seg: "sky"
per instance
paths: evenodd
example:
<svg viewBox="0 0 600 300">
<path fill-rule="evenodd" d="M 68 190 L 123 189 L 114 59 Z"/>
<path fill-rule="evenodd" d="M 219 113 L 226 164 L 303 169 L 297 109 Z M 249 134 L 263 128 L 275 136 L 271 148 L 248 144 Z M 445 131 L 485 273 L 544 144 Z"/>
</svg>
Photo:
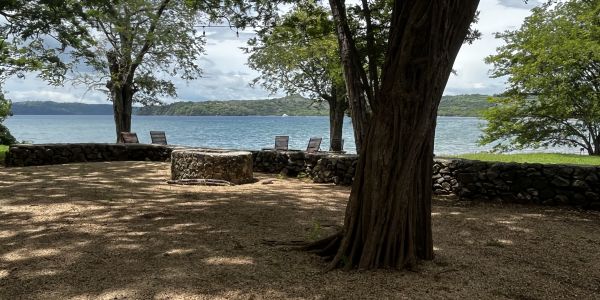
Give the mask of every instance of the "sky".
<svg viewBox="0 0 600 300">
<path fill-rule="evenodd" d="M 203 69 L 203 77 L 197 80 L 187 82 L 175 79 L 178 93 L 178 98 L 162 99 L 167 103 L 178 101 L 237 100 L 276 98 L 285 94 L 273 94 L 258 87 L 252 87 L 248 84 L 259 74 L 246 66 L 247 56 L 240 48 L 246 45 L 247 40 L 253 35 L 251 30 L 240 32 L 239 37 L 232 31 L 226 28 L 206 28 L 207 42 L 205 56 L 201 58 L 200 64 Z M 519 28 L 524 18 L 530 14 L 530 8 L 540 4 L 540 0 L 530 0 L 526 3 L 522 0 L 479 0 L 480 19 L 476 27 L 482 34 L 482 38 L 469 45 L 463 45 L 454 65 L 457 74 L 450 77 L 445 90 L 444 95 L 471 94 L 493 94 L 501 92 L 505 89 L 505 78 L 489 78 L 490 65 L 484 64 L 484 58 L 495 53 L 496 48 L 503 42 L 494 38 L 494 33 Z M 5 95 L 14 102 L 25 101 L 41 101 L 74 102 L 97 104 L 108 103 L 106 95 L 100 92 L 90 91 L 85 87 L 68 85 L 57 87 L 49 86 L 33 74 L 29 74 L 25 79 L 10 78 L 4 85 Z"/>
</svg>

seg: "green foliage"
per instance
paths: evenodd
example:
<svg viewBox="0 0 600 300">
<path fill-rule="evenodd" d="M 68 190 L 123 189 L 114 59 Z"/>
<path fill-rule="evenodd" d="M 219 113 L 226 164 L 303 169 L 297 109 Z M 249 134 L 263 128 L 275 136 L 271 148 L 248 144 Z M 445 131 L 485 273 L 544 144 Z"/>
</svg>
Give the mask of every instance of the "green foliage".
<svg viewBox="0 0 600 300">
<path fill-rule="evenodd" d="M 4 164 L 4 161 L 7 151 L 8 153 L 9 147 L 4 145 L 0 145 L 0 164 Z M 1 127 L 1 123 L 0 125 Z"/>
<path fill-rule="evenodd" d="M 323 7 L 310 2 L 297 5 L 277 22 L 275 26 L 258 31 L 257 37 L 249 40 L 246 50 L 251 53 L 248 61 L 248 65 L 262 74 L 252 81 L 273 92 L 284 91 L 290 94 L 300 94 L 313 99 L 323 99 L 328 100 L 331 96 L 334 85 L 344 86 L 337 42 L 333 21 L 329 19 L 330 13 Z"/>
<path fill-rule="evenodd" d="M 11 113 L 11 104 L 10 100 L 6 99 L 0 91 L 0 145 L 8 145 L 17 143 L 16 139 L 12 136 L 7 127 L 2 124 L 6 117 L 8 117 Z"/>
<path fill-rule="evenodd" d="M 5 119 L 5 118 L 9 116 L 11 111 L 11 101 L 5 98 L 4 97 L 3 93 L 0 92 L 0 123 L 2 123 Z"/>
<path fill-rule="evenodd" d="M 17 140 L 12 136 L 7 127 L 0 123 L 0 145 L 7 145 L 16 144 L 17 142 Z"/>
<path fill-rule="evenodd" d="M 600 1 L 572 0 L 555 4 L 548 4 L 534 9 L 532 14 L 518 30 L 504 32 L 496 35 L 505 41 L 506 45 L 498 48 L 498 53 L 487 58 L 486 62 L 493 64 L 493 77 L 501 77 L 508 76 L 509 89 L 502 98 L 492 98 L 494 106 L 483 115 L 489 122 L 480 143 L 497 143 L 494 149 L 502 151 L 530 147 L 535 148 L 559 145 L 564 145 L 584 148 L 589 154 L 600 155 Z"/>
<path fill-rule="evenodd" d="M 536 153 L 514 154 L 503 154 L 481 153 L 474 153 L 472 154 L 462 154 L 453 157 L 475 160 L 501 162 L 533 163 L 550 164 L 565 164 L 588 165 L 600 165 L 600 157 L 594 156 L 570 154 L 548 153 Z"/>
</svg>

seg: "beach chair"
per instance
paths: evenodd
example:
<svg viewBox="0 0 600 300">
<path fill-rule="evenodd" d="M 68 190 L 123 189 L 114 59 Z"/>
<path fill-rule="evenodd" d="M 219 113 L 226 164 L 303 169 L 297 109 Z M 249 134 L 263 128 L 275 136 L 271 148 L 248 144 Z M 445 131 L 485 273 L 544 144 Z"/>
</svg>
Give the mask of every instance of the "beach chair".
<svg viewBox="0 0 600 300">
<path fill-rule="evenodd" d="M 275 150 L 286 151 L 288 150 L 289 140 L 289 136 L 276 136 L 275 139 Z"/>
<path fill-rule="evenodd" d="M 275 147 L 273 148 L 264 148 L 261 150 L 269 150 L 286 151 L 288 150 L 289 138 L 289 136 L 276 136 L 275 139 Z"/>
<path fill-rule="evenodd" d="M 308 144 L 306 151 L 308 153 L 314 153 L 319 151 L 321 142 L 322 142 L 322 138 L 318 137 L 311 137 Z"/>
<path fill-rule="evenodd" d="M 166 136 L 164 131 L 150 131 L 151 141 L 152 144 L 156 144 L 167 145 L 167 141 Z"/>
<path fill-rule="evenodd" d="M 124 144 L 125 143 L 139 143 L 139 141 L 136 133 L 132 132 L 121 132 L 121 138 Z"/>
</svg>

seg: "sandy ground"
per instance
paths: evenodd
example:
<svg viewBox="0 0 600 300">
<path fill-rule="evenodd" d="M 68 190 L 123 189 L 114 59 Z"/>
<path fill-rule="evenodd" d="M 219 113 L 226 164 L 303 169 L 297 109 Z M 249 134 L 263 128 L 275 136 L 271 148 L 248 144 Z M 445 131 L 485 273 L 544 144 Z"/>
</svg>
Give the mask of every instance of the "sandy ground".
<svg viewBox="0 0 600 300">
<path fill-rule="evenodd" d="M 272 185 L 259 183 L 231 187 L 175 186 L 165 184 L 170 166 L 164 163 L 115 162 L 20 168 L 0 168 L 0 299 L 367 299 L 600 299 L 600 214 L 555 208 L 458 202 L 450 199 L 436 199 L 433 209 L 435 260 L 421 263 L 418 271 L 335 271 L 323 273 L 325 262 L 312 254 L 266 245 L 263 240 L 311 240 L 331 233 L 341 224 L 349 188 L 306 183 L 296 179 L 276 179 Z M 257 174 L 262 181 L 273 176 Z"/>
</svg>

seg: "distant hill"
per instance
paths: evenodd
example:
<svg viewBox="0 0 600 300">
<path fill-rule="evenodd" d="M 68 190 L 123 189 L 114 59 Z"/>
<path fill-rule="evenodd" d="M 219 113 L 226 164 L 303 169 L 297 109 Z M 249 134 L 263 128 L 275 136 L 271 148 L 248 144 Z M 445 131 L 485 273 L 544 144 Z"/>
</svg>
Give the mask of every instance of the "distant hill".
<svg viewBox="0 0 600 300">
<path fill-rule="evenodd" d="M 141 115 L 170 115 L 193 116 L 266 116 L 270 115 L 279 116 L 285 114 L 291 116 L 328 116 L 328 106 L 327 102 L 317 103 L 300 96 L 289 96 L 281 98 L 260 100 L 207 101 L 201 102 L 176 102 L 168 105 L 134 108 L 134 114 Z M 14 102 L 12 108 L 13 114 L 18 115 L 113 115 L 112 104 L 59 103 L 50 101 L 28 101 L 26 102 Z M 443 116 L 463 116 L 476 117 L 480 116 L 482 111 L 491 106 L 487 101 L 488 95 L 468 95 L 444 96 L 440 104 L 438 115 Z"/>
<path fill-rule="evenodd" d="M 482 112 L 493 105 L 486 100 L 491 96 L 488 95 L 472 94 L 470 95 L 443 96 L 439 106 L 438 115 L 441 116 L 455 116 L 476 117 L 480 117 Z"/>
<path fill-rule="evenodd" d="M 298 96 L 289 96 L 281 98 L 260 100 L 243 100 L 221 101 L 185 102 L 178 102 L 163 106 L 150 106 L 140 108 L 137 112 L 138 115 L 172 115 L 195 116 L 249 116 L 253 115 L 260 116 L 280 116 L 284 114 L 291 116 L 324 116 L 328 115 L 328 106 L 326 102 L 322 103 L 315 103 L 311 100 Z"/>
<path fill-rule="evenodd" d="M 28 101 L 24 102 L 13 102 L 11 110 L 14 115 L 113 115 L 113 109 L 112 104 L 94 104 L 72 103 L 61 103 L 50 101 Z"/>
</svg>

